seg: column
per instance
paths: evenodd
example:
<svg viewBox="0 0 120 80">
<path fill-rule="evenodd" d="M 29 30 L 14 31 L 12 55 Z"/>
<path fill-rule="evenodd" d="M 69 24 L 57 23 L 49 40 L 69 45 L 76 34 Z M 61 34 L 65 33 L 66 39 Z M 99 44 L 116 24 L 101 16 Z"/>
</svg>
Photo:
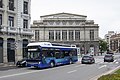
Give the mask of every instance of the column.
<svg viewBox="0 0 120 80">
<path fill-rule="evenodd" d="M 69 41 L 69 31 L 67 29 L 67 41 Z"/>
<path fill-rule="evenodd" d="M 56 41 L 56 32 L 55 34 L 56 31 L 54 29 L 54 41 Z"/>
<path fill-rule="evenodd" d="M 73 30 L 73 41 L 75 41 L 75 30 Z"/>
<path fill-rule="evenodd" d="M 61 40 L 59 41 L 62 41 L 62 30 L 60 30 L 60 34 L 61 38 L 60 36 Z"/>
<path fill-rule="evenodd" d="M 7 63 L 8 62 L 7 55 L 7 39 L 8 38 L 4 37 L 3 48 L 3 63 Z"/>
</svg>

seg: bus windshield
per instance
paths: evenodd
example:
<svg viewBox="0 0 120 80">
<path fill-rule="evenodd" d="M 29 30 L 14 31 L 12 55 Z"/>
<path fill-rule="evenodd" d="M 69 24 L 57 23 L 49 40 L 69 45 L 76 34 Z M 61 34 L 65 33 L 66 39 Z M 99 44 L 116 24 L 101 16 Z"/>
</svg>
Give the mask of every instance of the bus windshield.
<svg viewBox="0 0 120 80">
<path fill-rule="evenodd" d="M 40 59 L 40 52 L 36 51 L 32 51 L 28 52 L 28 59 Z"/>
</svg>

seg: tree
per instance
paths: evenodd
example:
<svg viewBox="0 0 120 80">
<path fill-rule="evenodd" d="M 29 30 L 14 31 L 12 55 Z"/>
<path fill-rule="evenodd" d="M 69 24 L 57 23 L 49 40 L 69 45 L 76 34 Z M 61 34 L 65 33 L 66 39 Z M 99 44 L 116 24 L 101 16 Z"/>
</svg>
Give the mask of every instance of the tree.
<svg viewBox="0 0 120 80">
<path fill-rule="evenodd" d="M 99 48 L 100 52 L 103 52 L 108 50 L 107 42 L 103 40 L 99 40 Z"/>
</svg>

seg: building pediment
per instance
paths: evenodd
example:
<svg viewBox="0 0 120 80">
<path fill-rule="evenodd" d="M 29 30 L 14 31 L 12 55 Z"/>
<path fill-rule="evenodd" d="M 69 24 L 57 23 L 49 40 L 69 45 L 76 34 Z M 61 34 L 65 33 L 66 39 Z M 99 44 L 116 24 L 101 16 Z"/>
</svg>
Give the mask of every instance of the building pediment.
<svg viewBox="0 0 120 80">
<path fill-rule="evenodd" d="M 67 13 L 55 13 L 57 14 L 53 14 L 41 16 L 39 17 L 43 18 L 86 18 L 88 16 L 75 14 Z"/>
</svg>

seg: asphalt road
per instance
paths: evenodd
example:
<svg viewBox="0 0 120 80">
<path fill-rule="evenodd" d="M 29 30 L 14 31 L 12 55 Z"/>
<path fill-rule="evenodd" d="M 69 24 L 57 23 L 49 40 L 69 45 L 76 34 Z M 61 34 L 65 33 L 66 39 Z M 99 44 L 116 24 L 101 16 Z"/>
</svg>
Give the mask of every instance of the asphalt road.
<svg viewBox="0 0 120 80">
<path fill-rule="evenodd" d="M 118 55 L 115 55 L 115 59 L 116 58 L 114 62 L 109 62 L 111 63 L 105 62 L 103 62 L 103 56 L 95 56 L 95 60 L 96 60 L 95 64 L 80 64 L 80 61 L 74 64 L 61 66 L 57 67 L 44 69 L 24 68 L 14 68 L 6 70 L 0 70 L 0 80 L 90 80 L 94 77 L 101 74 L 111 70 L 114 69 L 120 65 L 120 61 L 119 57 L 120 55 L 116 54 Z"/>
</svg>

